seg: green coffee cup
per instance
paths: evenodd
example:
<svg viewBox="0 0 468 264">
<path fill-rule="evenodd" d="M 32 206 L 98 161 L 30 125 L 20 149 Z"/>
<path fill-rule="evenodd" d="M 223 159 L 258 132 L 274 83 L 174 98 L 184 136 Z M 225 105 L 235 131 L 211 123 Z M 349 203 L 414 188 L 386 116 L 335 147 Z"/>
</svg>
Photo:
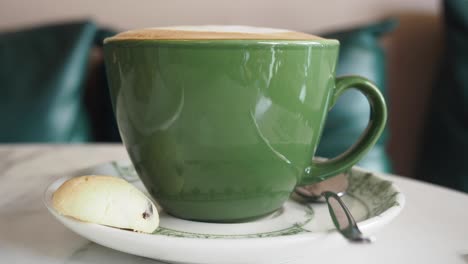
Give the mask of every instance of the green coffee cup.
<svg viewBox="0 0 468 264">
<path fill-rule="evenodd" d="M 279 209 L 288 198 L 296 186 L 319 182 L 345 171 L 358 162 L 377 141 L 385 125 L 387 115 L 385 102 L 377 87 L 365 78 L 354 76 L 335 78 L 335 71 L 340 42 L 299 33 L 261 34 L 257 32 L 246 34 L 228 33 L 207 35 L 202 31 L 154 30 L 132 31 L 105 40 L 105 58 L 113 105 L 120 132 L 129 155 L 141 179 L 151 195 L 168 213 L 181 218 L 204 221 L 223 222 L 242 221 L 265 215 Z M 337 157 L 323 162 L 314 162 L 312 158 L 318 145 L 327 114 L 341 94 L 350 88 L 356 88 L 368 98 L 371 108 L 369 125 L 361 137 L 349 150 Z M 177 37 L 170 36 L 171 31 L 178 31 Z"/>
</svg>

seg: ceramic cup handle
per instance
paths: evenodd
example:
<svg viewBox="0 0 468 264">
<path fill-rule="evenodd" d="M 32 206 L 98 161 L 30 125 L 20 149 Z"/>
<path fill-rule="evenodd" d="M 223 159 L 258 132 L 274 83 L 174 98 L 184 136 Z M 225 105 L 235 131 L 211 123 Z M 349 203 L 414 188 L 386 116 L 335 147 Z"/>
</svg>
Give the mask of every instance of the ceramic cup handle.
<svg viewBox="0 0 468 264">
<path fill-rule="evenodd" d="M 306 170 L 301 182 L 299 185 L 304 185 L 322 181 L 345 171 L 354 165 L 372 148 L 379 138 L 384 129 L 387 118 L 387 110 L 385 101 L 383 96 L 377 87 L 372 82 L 365 78 L 357 76 L 348 76 L 336 78 L 336 88 L 330 104 L 330 108 L 334 105 L 341 94 L 349 89 L 355 88 L 365 95 L 370 105 L 370 119 L 367 127 L 356 143 L 343 153 L 335 158 L 324 161 L 317 161 L 313 160 L 311 164 Z"/>
</svg>

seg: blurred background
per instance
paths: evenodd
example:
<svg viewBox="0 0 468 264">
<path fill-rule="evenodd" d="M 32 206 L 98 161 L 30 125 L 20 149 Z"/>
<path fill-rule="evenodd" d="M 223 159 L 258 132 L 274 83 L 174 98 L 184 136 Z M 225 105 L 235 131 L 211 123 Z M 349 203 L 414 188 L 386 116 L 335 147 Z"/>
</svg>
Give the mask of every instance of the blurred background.
<svg viewBox="0 0 468 264">
<path fill-rule="evenodd" d="M 33 1 L 1 0 L 0 9 L 0 143 L 83 143 L 120 142 L 109 98 L 102 55 L 102 39 L 120 31 L 135 28 L 177 25 L 224 24 L 285 28 L 340 39 L 341 47 L 337 75 L 349 74 L 362 75 L 372 80 L 381 88 L 389 105 L 389 121 L 385 135 L 361 163 L 362 167 L 421 179 L 468 192 L 468 0 L 359 0 L 337 1 L 292 0 L 286 1 L 262 0 L 224 1 L 220 0 L 172 1 L 149 0 L 131 1 L 116 0 L 110 1 L 69 1 L 49 0 Z M 331 157 L 342 152 L 356 140 L 367 125 L 369 108 L 365 99 L 356 92 L 348 92 L 330 113 L 317 155 Z"/>
</svg>

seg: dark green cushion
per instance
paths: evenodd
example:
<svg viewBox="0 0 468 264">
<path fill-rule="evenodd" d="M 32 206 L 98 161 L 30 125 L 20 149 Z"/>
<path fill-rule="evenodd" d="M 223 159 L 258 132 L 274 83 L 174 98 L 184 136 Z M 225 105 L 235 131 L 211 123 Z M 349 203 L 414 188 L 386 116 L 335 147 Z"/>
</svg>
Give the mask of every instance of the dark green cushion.
<svg viewBox="0 0 468 264">
<path fill-rule="evenodd" d="M 25 30 L 0 34 L 0 119 L 2 126 L 0 133 L 0 142 L 83 142 L 90 140 L 90 130 L 84 105 L 82 99 L 86 77 L 89 51 L 94 39 L 96 28 L 94 24 L 86 22 L 72 23 L 46 26 Z"/>
<path fill-rule="evenodd" d="M 437 82 L 433 89 L 429 112 L 418 166 L 417 175 L 421 179 L 468 192 L 468 1 L 463 0 L 444 1 L 445 48 L 442 62 L 440 66 L 440 74 Z"/>
<path fill-rule="evenodd" d="M 94 136 L 95 141 L 102 142 L 121 142 L 121 140 L 113 110 L 106 75 L 105 64 L 102 62 L 97 68 L 97 78 L 96 87 L 94 87 L 92 102 L 91 103 L 94 107 L 95 111 L 93 111 L 92 120 Z M 96 36 L 95 45 L 102 48 L 104 39 L 114 35 L 117 33 L 109 29 L 101 29 Z"/>
<path fill-rule="evenodd" d="M 390 31 L 396 26 L 396 20 L 390 19 L 378 23 L 331 34 L 323 35 L 328 38 L 334 38 L 340 40 L 340 54 L 337 69 L 337 76 L 348 75 L 360 75 L 369 79 L 378 85 L 388 102 L 386 94 L 386 76 L 385 72 L 386 64 L 386 58 L 382 47 L 379 41 L 381 36 Z M 357 140 L 368 124 L 370 112 L 368 103 L 365 97 L 354 89 L 343 94 L 329 113 L 318 149 L 316 155 L 330 158 L 335 157 L 348 149 Z M 386 151 L 386 144 L 388 136 L 388 125 L 383 134 L 373 149 L 360 161 L 359 165 L 370 170 L 389 172 L 391 171 L 391 164 Z"/>
</svg>

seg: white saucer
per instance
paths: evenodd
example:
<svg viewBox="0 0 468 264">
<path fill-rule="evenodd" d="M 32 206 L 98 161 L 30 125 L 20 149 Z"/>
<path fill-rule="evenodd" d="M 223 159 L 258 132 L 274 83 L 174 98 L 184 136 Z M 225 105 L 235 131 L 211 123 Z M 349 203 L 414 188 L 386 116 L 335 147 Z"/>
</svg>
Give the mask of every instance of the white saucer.
<svg viewBox="0 0 468 264">
<path fill-rule="evenodd" d="M 44 195 L 44 202 L 51 214 L 72 231 L 94 242 L 113 249 L 132 254 L 173 263 L 201 263 L 205 264 L 234 263 L 283 263 L 304 255 L 313 254 L 313 250 L 318 250 L 322 247 L 335 247 L 347 242 L 335 231 L 326 204 L 303 204 L 291 199 L 285 203 L 281 209 L 270 215 L 250 222 L 229 224 L 204 223 L 179 219 L 168 215 L 164 211 L 160 211 L 160 226 L 154 234 L 143 234 L 80 221 L 58 214 L 52 206 L 52 194 L 67 179 L 80 175 L 114 175 L 124 178 L 146 193 L 146 191 L 129 161 L 121 161 L 108 163 L 58 179 L 47 188 Z M 397 187 L 377 173 L 370 173 L 354 167 L 350 172 L 348 194 L 342 197 L 358 223 L 360 229 L 366 234 L 372 233 L 389 222 L 398 215 L 404 204 L 404 197 Z"/>
</svg>

